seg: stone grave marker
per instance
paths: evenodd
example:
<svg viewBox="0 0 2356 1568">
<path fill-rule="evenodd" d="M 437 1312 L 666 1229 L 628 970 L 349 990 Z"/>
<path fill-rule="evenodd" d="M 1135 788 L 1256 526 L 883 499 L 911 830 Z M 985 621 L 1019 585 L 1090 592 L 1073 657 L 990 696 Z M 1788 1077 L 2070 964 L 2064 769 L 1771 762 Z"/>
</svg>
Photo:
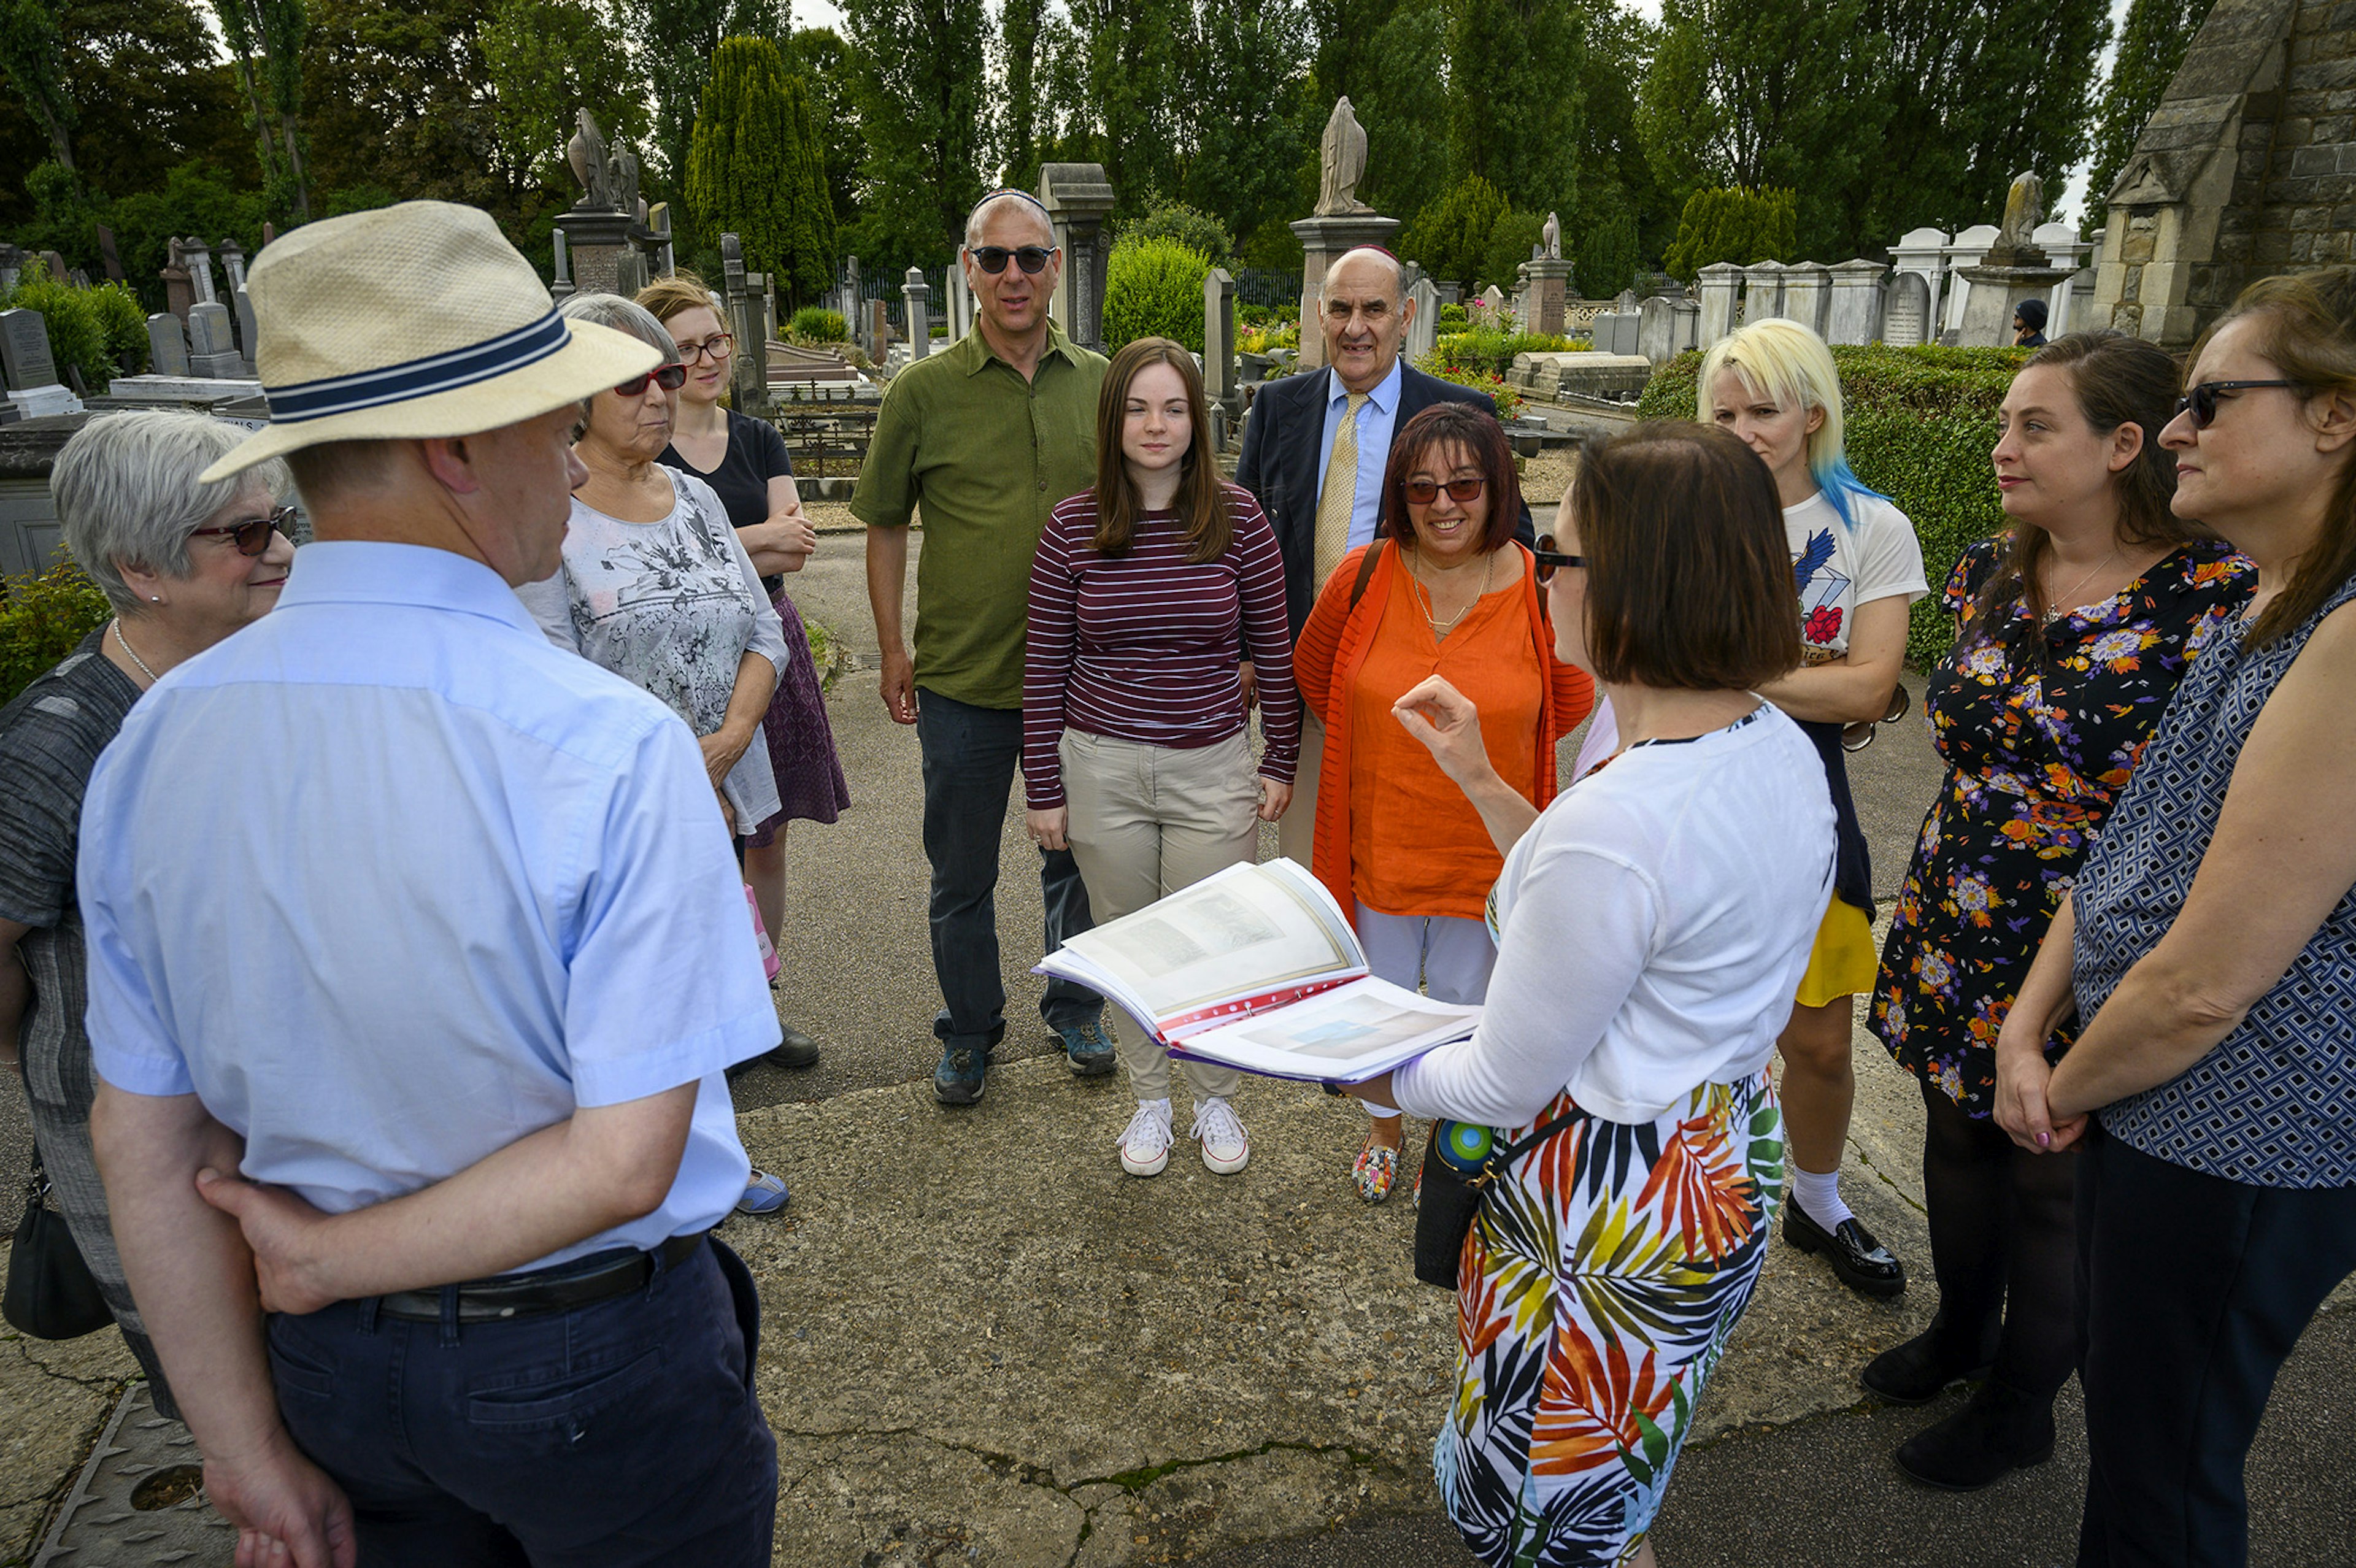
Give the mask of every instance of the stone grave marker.
<svg viewBox="0 0 2356 1568">
<path fill-rule="evenodd" d="M 1204 364 L 1206 399 L 1215 407 L 1226 408 L 1237 397 L 1235 304 L 1236 285 L 1233 277 L 1223 268 L 1215 266 L 1206 274 L 1204 284 L 1205 330 Z"/>
<path fill-rule="evenodd" d="M 1656 365 L 1675 356 L 1676 315 L 1669 298 L 1654 294 L 1643 300 L 1638 309 L 1637 351 Z"/>
<path fill-rule="evenodd" d="M 0 243 L 0 293 L 11 293 L 18 283 L 24 261 L 24 252 L 13 244 Z"/>
<path fill-rule="evenodd" d="M 5 376 L 7 403 L 25 418 L 80 411 L 82 406 L 74 394 L 59 383 L 58 370 L 48 343 L 45 320 L 37 311 L 18 308 L 0 312 L 0 376 Z"/>
<path fill-rule="evenodd" d="M 245 373 L 250 376 L 254 373 L 258 342 L 256 319 L 246 288 L 241 285 L 233 293 L 234 317 Z"/>
<path fill-rule="evenodd" d="M 1874 341 L 1879 336 L 1884 312 L 1885 280 L 1889 271 L 1885 265 L 1859 258 L 1837 264 L 1830 269 L 1830 294 L 1825 333 L 1828 344 L 1862 345 Z"/>
<path fill-rule="evenodd" d="M 1414 303 L 1415 314 L 1407 329 L 1405 349 L 1411 361 L 1431 352 L 1436 346 L 1440 302 L 1439 290 L 1432 279 L 1419 276 L 1408 296 Z"/>
<path fill-rule="evenodd" d="M 166 311 L 147 317 L 147 327 L 151 348 L 151 373 L 159 376 L 187 377 L 190 370 L 188 347 L 182 324 L 177 315 Z"/>
<path fill-rule="evenodd" d="M 114 233 L 107 225 L 95 225 L 104 269 L 110 280 L 116 282 L 124 281 L 125 277 L 119 257 Z"/>
<path fill-rule="evenodd" d="M 912 265 L 906 272 L 902 292 L 908 332 L 909 353 L 912 360 L 928 357 L 931 351 L 930 322 L 928 307 L 930 290 L 920 267 Z"/>
<path fill-rule="evenodd" d="M 244 370 L 242 357 L 236 349 L 229 308 L 215 301 L 198 304 L 191 308 L 188 324 L 191 347 L 190 365 L 193 375 L 211 379 L 241 379 Z"/>
<path fill-rule="evenodd" d="M 1928 281 L 1916 272 L 1900 272 L 1889 292 L 1887 309 L 1880 339 L 1891 347 L 1919 347 L 1928 342 L 1930 295 Z"/>
</svg>

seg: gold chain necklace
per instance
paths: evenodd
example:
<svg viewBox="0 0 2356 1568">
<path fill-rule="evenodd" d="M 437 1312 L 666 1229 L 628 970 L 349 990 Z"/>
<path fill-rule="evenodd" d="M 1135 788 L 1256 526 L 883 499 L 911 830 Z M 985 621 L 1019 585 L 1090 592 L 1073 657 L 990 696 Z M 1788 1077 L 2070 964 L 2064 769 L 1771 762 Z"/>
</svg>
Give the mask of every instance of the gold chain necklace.
<svg viewBox="0 0 2356 1568">
<path fill-rule="evenodd" d="M 2099 573 L 2113 563 L 2119 556 L 2119 547 L 2115 544 L 2113 550 L 2095 567 L 2083 575 L 2067 590 L 2056 594 L 2046 609 L 2043 619 L 2049 625 L 2073 608 L 2065 602 L 2073 596 Z"/>
<path fill-rule="evenodd" d="M 1444 624 L 1438 619 L 1436 612 L 1436 596 L 1410 560 L 1409 571 L 1412 588 L 1421 591 L 1417 595 L 1419 609 L 1437 640 L 1441 640 L 1462 622 L 1471 610 L 1489 591 L 1493 578 L 1496 551 L 1491 550 L 1485 558 L 1482 588 Z"/>
</svg>

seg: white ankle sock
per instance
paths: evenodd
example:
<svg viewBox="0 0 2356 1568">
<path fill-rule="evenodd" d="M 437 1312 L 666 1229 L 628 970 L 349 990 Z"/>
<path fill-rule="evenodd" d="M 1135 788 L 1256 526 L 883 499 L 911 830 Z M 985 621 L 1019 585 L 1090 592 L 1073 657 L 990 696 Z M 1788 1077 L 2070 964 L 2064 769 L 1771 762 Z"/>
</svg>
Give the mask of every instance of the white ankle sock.
<svg viewBox="0 0 2356 1568">
<path fill-rule="evenodd" d="M 1839 1224 L 1853 1217 L 1853 1212 L 1839 1196 L 1839 1170 L 1825 1173 L 1809 1172 L 1795 1164 L 1791 1167 L 1792 1197 L 1815 1223 L 1827 1232 L 1837 1229 Z"/>
<path fill-rule="evenodd" d="M 1401 1115 L 1396 1107 L 1379 1107 L 1362 1102 L 1370 1116 L 1378 1119 L 1396 1119 Z"/>
</svg>

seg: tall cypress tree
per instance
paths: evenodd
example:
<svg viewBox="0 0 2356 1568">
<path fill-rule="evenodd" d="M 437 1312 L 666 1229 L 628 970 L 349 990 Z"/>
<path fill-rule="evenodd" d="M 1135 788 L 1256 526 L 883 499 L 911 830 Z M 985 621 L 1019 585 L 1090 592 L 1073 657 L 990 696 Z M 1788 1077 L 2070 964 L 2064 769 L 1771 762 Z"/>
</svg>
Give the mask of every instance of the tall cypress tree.
<svg viewBox="0 0 2356 1568">
<path fill-rule="evenodd" d="M 2114 65 L 2100 101 L 2094 135 L 2094 165 L 2088 190 L 2087 230 L 2091 231 L 2105 222 L 2108 194 L 2145 126 L 2180 66 L 2189 44 L 2207 17 L 2212 0 L 2133 0 L 2121 29 Z"/>
<path fill-rule="evenodd" d="M 783 116 L 787 138 L 778 176 L 785 205 L 786 243 L 775 264 L 784 292 L 795 304 L 813 303 L 833 283 L 837 235 L 824 148 L 812 96 L 801 76 L 792 74 L 783 81 Z"/>
<path fill-rule="evenodd" d="M 765 38 L 730 37 L 717 48 L 689 142 L 685 189 L 688 204 L 705 236 L 729 231 L 738 234 L 749 269 L 777 272 L 791 246 L 791 202 L 787 193 L 788 150 L 794 139 L 787 123 L 787 75 L 777 46 Z"/>
</svg>

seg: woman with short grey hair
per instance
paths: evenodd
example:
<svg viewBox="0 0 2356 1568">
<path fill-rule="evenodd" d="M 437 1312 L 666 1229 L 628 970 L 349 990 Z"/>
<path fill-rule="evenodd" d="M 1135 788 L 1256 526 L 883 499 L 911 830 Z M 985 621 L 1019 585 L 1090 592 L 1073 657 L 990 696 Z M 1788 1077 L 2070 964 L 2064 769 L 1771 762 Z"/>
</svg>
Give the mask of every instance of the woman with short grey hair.
<svg viewBox="0 0 2356 1568">
<path fill-rule="evenodd" d="M 560 569 L 553 576 L 516 591 L 551 640 L 587 657 L 664 700 L 695 732 L 731 835 L 745 836 L 778 810 L 778 795 L 760 725 L 787 655 L 780 621 L 718 496 L 701 479 L 663 466 L 656 460 L 670 443 L 677 391 L 687 376 L 669 333 L 645 308 L 614 294 L 575 294 L 562 303 L 562 314 L 636 336 L 665 354 L 663 365 L 586 400 L 574 449 L 589 475 L 575 490 Z M 776 1178 L 757 1174 L 739 1208 L 765 1213 L 785 1204 L 785 1187 Z"/>
<path fill-rule="evenodd" d="M 198 476 L 244 436 L 238 428 L 191 413 L 131 411 L 95 418 L 63 446 L 50 485 L 70 553 L 102 591 L 117 613 L 0 711 L 0 1062 L 22 1066 L 37 1154 L 71 1234 L 166 1413 L 176 1409 L 124 1278 L 91 1145 L 88 1121 L 96 1086 L 84 1025 L 86 960 L 74 881 L 80 804 L 96 761 L 142 693 L 169 671 L 269 611 L 276 602 L 293 556 L 278 499 L 287 485 L 284 465 L 270 462 L 207 485 Z"/>
</svg>

